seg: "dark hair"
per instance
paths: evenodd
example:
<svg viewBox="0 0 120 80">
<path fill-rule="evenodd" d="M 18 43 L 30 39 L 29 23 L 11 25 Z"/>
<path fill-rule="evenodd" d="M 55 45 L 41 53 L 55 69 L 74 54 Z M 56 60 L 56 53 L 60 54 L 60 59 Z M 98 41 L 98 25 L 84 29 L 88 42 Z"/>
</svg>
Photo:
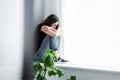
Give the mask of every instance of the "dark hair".
<svg viewBox="0 0 120 80">
<path fill-rule="evenodd" d="M 50 26 L 54 23 L 59 21 L 58 17 L 56 15 L 52 14 L 50 15 L 40 24 Z M 57 27 L 56 30 L 58 27 L 57 25 Z"/>
</svg>

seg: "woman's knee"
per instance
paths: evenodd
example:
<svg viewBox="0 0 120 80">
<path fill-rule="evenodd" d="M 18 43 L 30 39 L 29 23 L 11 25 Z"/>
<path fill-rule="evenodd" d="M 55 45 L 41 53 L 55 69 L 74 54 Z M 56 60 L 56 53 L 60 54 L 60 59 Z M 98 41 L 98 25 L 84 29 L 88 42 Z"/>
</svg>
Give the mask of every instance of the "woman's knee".
<svg viewBox="0 0 120 80">
<path fill-rule="evenodd" d="M 55 39 L 56 38 L 49 35 L 46 35 L 47 38 L 51 39 Z"/>
<path fill-rule="evenodd" d="M 46 38 L 52 43 L 56 42 L 57 41 L 58 43 L 58 39 L 57 38 L 59 37 L 54 37 L 47 35 Z"/>
</svg>

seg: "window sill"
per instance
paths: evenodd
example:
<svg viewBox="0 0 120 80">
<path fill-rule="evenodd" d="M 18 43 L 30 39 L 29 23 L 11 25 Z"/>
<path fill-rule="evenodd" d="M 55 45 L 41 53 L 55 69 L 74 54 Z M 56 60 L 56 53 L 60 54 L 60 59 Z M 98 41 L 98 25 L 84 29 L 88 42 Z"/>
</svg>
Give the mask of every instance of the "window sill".
<svg viewBox="0 0 120 80">
<path fill-rule="evenodd" d="M 68 62 L 66 63 L 62 62 L 58 62 L 60 63 L 55 63 L 56 66 L 60 68 L 66 68 L 70 69 L 68 68 L 74 69 L 87 70 L 99 71 L 110 72 L 119 72 L 120 74 L 120 67 L 109 67 L 97 66 L 85 65 L 81 65 Z"/>
</svg>

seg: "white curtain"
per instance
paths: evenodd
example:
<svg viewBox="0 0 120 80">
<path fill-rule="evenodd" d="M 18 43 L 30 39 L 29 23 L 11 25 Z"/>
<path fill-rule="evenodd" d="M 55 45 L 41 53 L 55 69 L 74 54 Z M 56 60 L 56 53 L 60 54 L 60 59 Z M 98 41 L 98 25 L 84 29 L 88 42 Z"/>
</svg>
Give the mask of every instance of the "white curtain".
<svg viewBox="0 0 120 80">
<path fill-rule="evenodd" d="M 65 0 L 64 3 L 64 12 L 63 19 L 64 23 L 63 25 L 64 29 L 65 49 L 64 48 L 65 53 L 65 57 L 70 60 L 70 62 L 83 65 L 97 66 L 112 67 L 120 67 L 120 0 Z"/>
<path fill-rule="evenodd" d="M 60 26 L 62 30 L 62 27 L 63 29 L 61 20 L 62 18 L 62 12 L 61 8 L 62 4 L 61 5 L 62 0 L 34 0 L 34 13 L 33 11 L 34 15 L 34 21 L 33 19 L 34 23 L 34 28 L 48 16 L 51 14 L 55 14 L 58 18 L 59 16 L 60 22 Z M 63 36 L 62 36 L 60 41 L 59 52 L 62 57 L 63 55 L 63 43 L 64 45 L 63 40 Z"/>
</svg>

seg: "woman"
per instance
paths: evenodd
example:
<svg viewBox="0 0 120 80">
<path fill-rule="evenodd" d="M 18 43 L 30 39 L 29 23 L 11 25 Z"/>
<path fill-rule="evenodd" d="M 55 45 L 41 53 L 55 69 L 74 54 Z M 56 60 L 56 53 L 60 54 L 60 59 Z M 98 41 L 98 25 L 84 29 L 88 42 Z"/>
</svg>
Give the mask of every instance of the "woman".
<svg viewBox="0 0 120 80">
<path fill-rule="evenodd" d="M 56 51 L 57 55 L 56 53 L 57 60 L 55 61 L 62 62 L 68 62 L 68 61 L 63 59 L 59 56 L 58 49 L 59 44 L 60 40 L 60 38 L 61 34 L 62 36 L 61 31 L 59 27 L 59 21 L 58 17 L 53 14 L 49 15 L 41 24 L 39 24 L 35 30 L 35 53 L 34 60 L 37 61 L 35 60 L 42 62 L 43 62 L 43 57 L 45 53 L 45 52 L 47 49 L 51 49 L 55 51 Z"/>
</svg>

